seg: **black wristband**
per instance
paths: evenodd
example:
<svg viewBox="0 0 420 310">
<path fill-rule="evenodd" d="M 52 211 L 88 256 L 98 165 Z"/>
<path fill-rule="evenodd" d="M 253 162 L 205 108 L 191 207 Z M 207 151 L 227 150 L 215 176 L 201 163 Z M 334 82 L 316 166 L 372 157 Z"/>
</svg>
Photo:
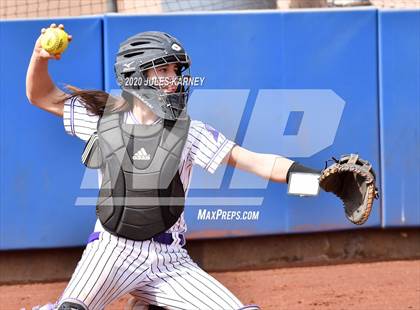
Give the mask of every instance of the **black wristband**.
<svg viewBox="0 0 420 310">
<path fill-rule="evenodd" d="M 311 173 L 315 173 L 320 174 L 321 172 L 321 171 L 307 167 L 306 167 L 302 165 L 297 162 L 294 162 L 290 167 L 288 170 L 286 177 L 286 181 L 288 184 L 289 180 L 289 177 L 291 173 L 296 172 Z"/>
</svg>

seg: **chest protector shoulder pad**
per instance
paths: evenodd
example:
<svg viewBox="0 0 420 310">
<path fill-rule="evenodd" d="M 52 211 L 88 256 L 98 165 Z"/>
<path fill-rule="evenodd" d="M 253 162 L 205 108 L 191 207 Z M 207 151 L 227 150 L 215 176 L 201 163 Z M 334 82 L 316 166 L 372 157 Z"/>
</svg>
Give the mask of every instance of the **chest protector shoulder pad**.
<svg viewBox="0 0 420 310">
<path fill-rule="evenodd" d="M 182 152 L 188 136 L 190 119 L 173 121 L 164 119 L 161 123 L 150 125 L 132 124 L 123 124 L 122 119 L 122 113 L 113 113 L 102 116 L 99 121 L 96 141 L 90 149 L 96 150 L 95 154 L 91 154 L 86 158 L 91 159 L 100 157 L 102 160 L 93 160 L 96 164 L 100 163 L 103 177 L 96 208 L 96 213 L 104 228 L 111 233 L 133 240 L 146 240 L 157 234 L 165 231 L 174 225 L 184 210 L 185 194 L 178 170 Z"/>
</svg>

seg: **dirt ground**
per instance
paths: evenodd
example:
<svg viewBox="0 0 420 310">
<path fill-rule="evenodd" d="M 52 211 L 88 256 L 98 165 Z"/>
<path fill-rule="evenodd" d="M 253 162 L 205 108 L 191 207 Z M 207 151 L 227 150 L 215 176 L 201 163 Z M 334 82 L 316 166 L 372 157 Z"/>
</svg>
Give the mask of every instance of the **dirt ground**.
<svg viewBox="0 0 420 310">
<path fill-rule="evenodd" d="M 257 303 L 264 309 L 308 310 L 313 309 L 321 310 L 344 309 L 394 310 L 405 309 L 420 309 L 420 260 L 402 261 L 363 263 L 326 266 L 289 268 L 253 271 L 225 272 L 212 273 L 213 276 L 223 283 L 245 303 Z M 16 285 L 6 285 L 0 286 L 0 308 L 5 310 L 26 308 L 30 310 L 32 306 L 55 300 L 66 286 L 64 282 Z M 123 309 L 128 297 L 126 296 L 110 305 L 106 309 Z"/>
</svg>

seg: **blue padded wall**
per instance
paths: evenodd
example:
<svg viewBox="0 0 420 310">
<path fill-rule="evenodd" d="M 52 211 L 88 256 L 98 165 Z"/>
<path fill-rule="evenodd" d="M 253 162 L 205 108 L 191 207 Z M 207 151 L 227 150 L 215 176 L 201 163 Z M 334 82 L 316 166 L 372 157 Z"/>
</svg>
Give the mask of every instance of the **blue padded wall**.
<svg viewBox="0 0 420 310">
<path fill-rule="evenodd" d="M 178 14 L 136 16 L 111 14 L 103 16 L 54 20 L 21 20 L 0 22 L 0 44 L 14 47 L 0 49 L 0 127 L 1 168 L 0 179 L 0 249 L 46 248 L 83 245 L 93 228 L 95 217 L 94 206 L 76 206 L 76 198 L 93 198 L 97 195 L 95 170 L 86 171 L 80 161 L 83 142 L 65 134 L 62 120 L 29 104 L 25 94 L 25 76 L 33 46 L 41 28 L 53 23 L 64 23 L 74 40 L 59 62 L 51 61 L 50 70 L 53 79 L 61 87 L 66 83 L 85 89 L 102 89 L 118 92 L 113 66 L 119 43 L 131 35 L 142 31 L 159 30 L 173 34 L 183 42 L 192 59 L 191 75 L 205 78 L 204 86 L 193 88 L 189 106 L 190 115 L 211 125 L 235 142 L 252 151 L 284 155 L 309 166 L 322 169 L 326 159 L 346 153 L 354 152 L 371 161 L 377 173 L 382 198 L 375 203 L 371 218 L 363 227 L 419 226 L 419 84 L 420 11 L 379 11 L 372 9 L 353 10 L 309 10 L 305 11 Z M 221 166 L 212 176 L 197 166 L 194 170 L 187 203 L 186 219 L 190 238 L 200 238 L 308 232 L 360 228 L 347 222 L 338 198 L 323 192 L 317 198 L 300 198 L 286 195 L 286 185 L 270 182 L 227 166 Z M 204 211 L 259 211 L 259 220 L 200 220 L 197 215 Z"/>
<path fill-rule="evenodd" d="M 377 75 L 377 10 L 343 11 L 297 12 L 285 13 L 284 50 L 281 67 L 284 72 L 282 87 L 296 89 L 330 89 L 346 103 L 334 139 L 331 144 L 309 158 L 295 158 L 304 163 L 323 168 L 324 160 L 348 153 L 357 153 L 371 162 L 374 168 L 379 172 L 378 114 Z M 289 206 L 284 213 L 287 223 L 287 231 L 319 231 L 339 229 L 360 229 L 345 219 L 343 209 L 338 199 L 329 193 L 321 192 L 320 196 L 310 202 L 294 197 L 286 196 L 284 199 Z M 319 106 L 321 110 L 317 114 L 319 123 L 311 139 L 326 134 L 325 126 L 332 122 L 331 107 L 322 108 L 323 99 L 317 101 L 314 97 L 313 104 Z M 375 201 L 371 217 L 363 227 L 380 226 L 380 201 Z M 299 143 L 310 143 L 303 138 Z"/>
<path fill-rule="evenodd" d="M 420 95 L 420 10 L 408 10 L 404 11 L 392 10 L 379 11 L 379 33 L 380 95 L 381 152 L 382 174 L 383 178 L 382 183 L 383 194 L 385 198 L 382 225 L 386 227 L 415 226 L 420 225 L 420 201 L 419 197 L 420 181 Z"/>
<path fill-rule="evenodd" d="M 84 170 L 80 162 L 83 144 L 75 138 L 65 134 L 63 120 L 31 105 L 25 95 L 25 76 L 34 45 L 42 27 L 48 27 L 52 22 L 65 24 L 67 31 L 73 35 L 74 39 L 60 61 L 51 61 L 49 65 L 52 78 L 61 87 L 66 83 L 83 88 L 103 89 L 102 63 L 102 17 L 89 17 L 57 20 L 9 21 L 0 22 L 1 32 L 0 45 L 10 47 L 1 49 L 0 65 L 1 87 L 0 97 L 1 137 L 1 168 L 0 249 L 76 246 L 84 243 L 93 227 L 95 213 L 93 208 L 74 207 L 74 202 L 79 193 L 80 183 Z"/>
</svg>

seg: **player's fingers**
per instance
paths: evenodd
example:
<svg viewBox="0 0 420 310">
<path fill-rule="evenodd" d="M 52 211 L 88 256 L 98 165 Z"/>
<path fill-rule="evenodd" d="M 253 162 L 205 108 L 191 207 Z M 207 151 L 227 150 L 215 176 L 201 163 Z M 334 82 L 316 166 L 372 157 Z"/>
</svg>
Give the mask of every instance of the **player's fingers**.
<svg viewBox="0 0 420 310">
<path fill-rule="evenodd" d="M 70 42 L 72 39 L 72 35 L 68 35 L 68 41 Z"/>
<path fill-rule="evenodd" d="M 55 56 L 51 54 L 46 51 L 41 47 L 40 46 L 39 55 L 39 56 L 45 59 L 51 59 L 55 58 Z"/>
<path fill-rule="evenodd" d="M 45 33 L 46 29 L 44 28 L 41 29 L 41 34 Z"/>
<path fill-rule="evenodd" d="M 61 58 L 61 54 L 55 54 L 54 57 L 56 60 L 60 60 Z"/>
<path fill-rule="evenodd" d="M 64 25 L 63 24 L 59 24 L 58 26 L 60 29 L 64 29 Z"/>
<path fill-rule="evenodd" d="M 56 28 L 58 26 L 54 23 L 53 23 L 49 26 L 52 28 Z"/>
</svg>

